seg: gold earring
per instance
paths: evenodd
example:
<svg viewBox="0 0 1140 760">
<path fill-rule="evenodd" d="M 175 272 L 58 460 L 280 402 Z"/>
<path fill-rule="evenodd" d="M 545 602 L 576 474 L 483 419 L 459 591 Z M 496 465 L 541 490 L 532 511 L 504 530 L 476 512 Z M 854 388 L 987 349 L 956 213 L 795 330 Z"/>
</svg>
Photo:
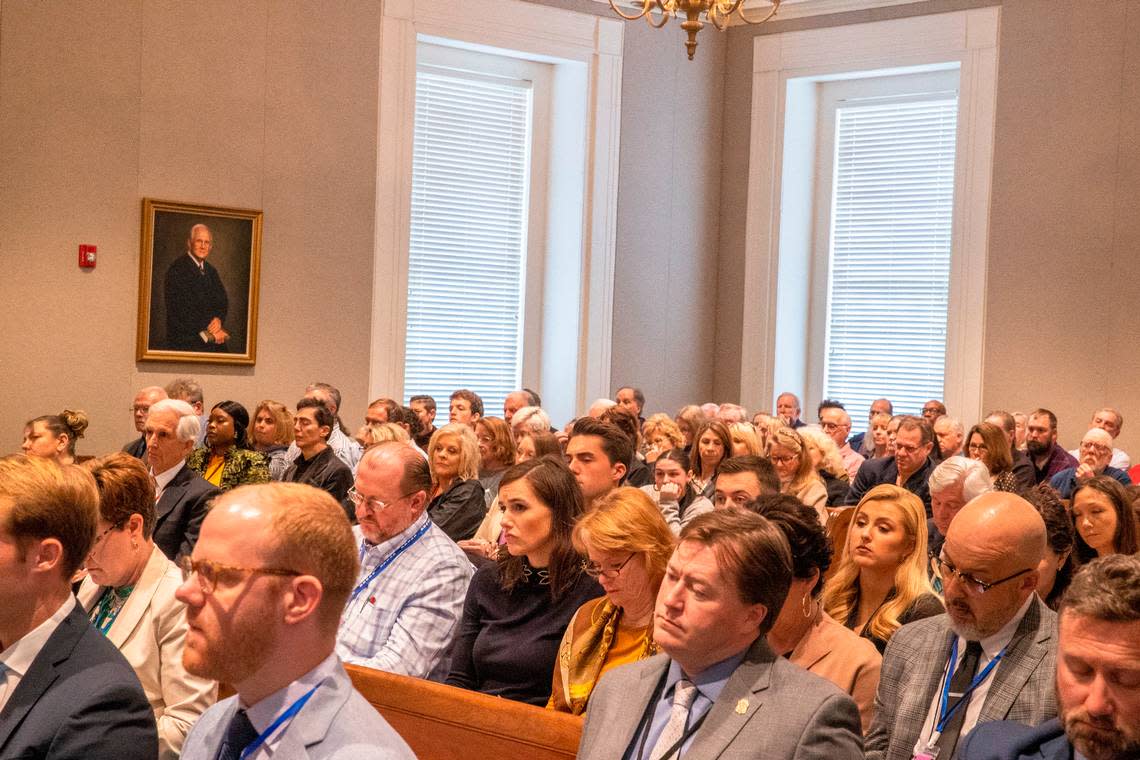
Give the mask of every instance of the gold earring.
<svg viewBox="0 0 1140 760">
<path fill-rule="evenodd" d="M 810 592 L 806 592 L 801 600 L 801 607 L 804 618 L 808 619 L 812 617 L 814 613 L 814 603 L 811 599 Z"/>
</svg>

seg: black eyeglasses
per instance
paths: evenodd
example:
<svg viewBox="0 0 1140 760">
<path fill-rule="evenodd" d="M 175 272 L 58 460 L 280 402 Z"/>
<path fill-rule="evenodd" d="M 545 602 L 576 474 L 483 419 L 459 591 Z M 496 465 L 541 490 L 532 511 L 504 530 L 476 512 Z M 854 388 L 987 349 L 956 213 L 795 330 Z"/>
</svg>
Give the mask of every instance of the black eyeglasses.
<svg viewBox="0 0 1140 760">
<path fill-rule="evenodd" d="M 978 595 L 982 595 L 994 587 L 1017 578 L 1030 572 L 1036 568 L 1027 568 L 1001 579 L 991 582 L 984 582 L 970 574 L 959 571 L 954 565 L 942 557 L 933 557 L 932 561 L 943 580 L 944 585 L 952 576 L 957 577 L 967 591 Z"/>
<path fill-rule="evenodd" d="M 299 576 L 303 574 L 292 570 L 276 568 L 247 568 L 228 565 L 205 560 L 193 560 L 188 556 L 183 556 L 178 560 L 178 565 L 182 572 L 183 581 L 188 580 L 191 575 L 197 574 L 201 591 L 207 596 L 214 592 L 220 575 L 224 574 L 241 575 L 250 575 L 257 574 L 287 577 Z"/>
<path fill-rule="evenodd" d="M 583 561 L 582 566 L 583 571 L 588 575 L 595 578 L 602 576 L 611 580 L 617 577 L 621 571 L 636 554 L 632 552 L 628 558 L 615 568 L 604 569 L 601 565 L 590 561 Z"/>
</svg>

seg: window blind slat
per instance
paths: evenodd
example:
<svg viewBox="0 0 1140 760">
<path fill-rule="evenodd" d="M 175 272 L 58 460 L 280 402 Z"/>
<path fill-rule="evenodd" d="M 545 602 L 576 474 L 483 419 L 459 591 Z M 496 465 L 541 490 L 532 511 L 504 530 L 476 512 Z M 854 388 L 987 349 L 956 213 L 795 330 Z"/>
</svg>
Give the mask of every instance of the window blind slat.
<svg viewBox="0 0 1140 760">
<path fill-rule="evenodd" d="M 465 386 L 482 396 L 486 410 L 500 409 L 505 395 L 521 385 L 521 344 L 531 108 L 530 83 L 488 79 L 435 70 L 418 72 L 413 156 L 408 306 L 404 384 L 406 396 L 425 394 L 435 397 L 443 410 L 452 391 Z"/>
<path fill-rule="evenodd" d="M 874 398 L 890 397 L 897 411 L 919 409 L 927 399 L 943 397 L 957 121 L 957 99 L 943 97 L 929 101 L 847 105 L 837 109 L 824 383 L 824 396 L 843 400 L 853 419 L 865 419 Z"/>
</svg>

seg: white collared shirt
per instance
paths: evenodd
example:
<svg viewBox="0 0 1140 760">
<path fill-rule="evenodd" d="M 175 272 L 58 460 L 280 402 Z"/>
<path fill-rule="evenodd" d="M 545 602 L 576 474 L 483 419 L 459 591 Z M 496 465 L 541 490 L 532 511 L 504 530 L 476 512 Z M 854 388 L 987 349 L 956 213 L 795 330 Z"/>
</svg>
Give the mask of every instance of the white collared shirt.
<svg viewBox="0 0 1140 760">
<path fill-rule="evenodd" d="M 70 614 L 76 604 L 75 596 L 69 593 L 67 598 L 50 617 L 0 653 L 0 708 L 1 712 L 12 694 L 13 694 L 47 641 L 66 617 Z"/>
<path fill-rule="evenodd" d="M 340 661 L 334 652 L 313 669 L 288 685 L 251 706 L 247 706 L 239 697 L 239 707 L 244 709 L 252 725 L 259 735 L 268 729 L 280 714 L 284 712 L 308 692 L 327 678 L 331 678 L 340 666 Z M 294 715 L 275 730 L 250 758 L 271 757 L 297 716 Z"/>
<path fill-rule="evenodd" d="M 185 458 L 176 465 L 161 473 L 154 474 L 156 489 L 156 495 L 155 499 L 156 503 L 160 500 L 164 490 L 185 465 Z"/>
<path fill-rule="evenodd" d="M 1031 593 L 1011 620 L 996 633 L 980 641 L 983 652 L 979 659 L 977 672 L 979 673 L 1004 649 L 1008 646 L 1028 609 L 1037 597 L 1036 593 Z M 965 709 L 965 715 L 959 735 L 959 743 L 972 729 L 977 722 L 991 686 L 1000 667 L 1000 662 L 973 691 Z M 941 699 L 947 676 L 949 661 L 944 666 L 934 697 L 914 750 L 916 755 L 929 740 L 935 727 Z M 959 635 L 957 639 L 958 661 L 954 664 L 957 666 L 965 655 L 967 640 Z"/>
</svg>

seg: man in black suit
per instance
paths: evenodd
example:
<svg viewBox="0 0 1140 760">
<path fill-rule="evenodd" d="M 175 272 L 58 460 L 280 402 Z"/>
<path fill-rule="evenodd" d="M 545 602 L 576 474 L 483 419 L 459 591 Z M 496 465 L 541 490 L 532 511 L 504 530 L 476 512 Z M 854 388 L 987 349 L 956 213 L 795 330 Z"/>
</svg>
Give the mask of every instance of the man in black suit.
<svg viewBox="0 0 1140 760">
<path fill-rule="evenodd" d="M 1060 717 L 1033 728 L 1004 720 L 979 726 L 961 745 L 960 760 L 1013 760 L 1035 758 L 1042 760 L 1068 760 L 1074 756 L 1095 760 L 1121 760 L 1140 756 L 1140 557 L 1116 554 L 1097 559 L 1077 572 L 1060 605 L 1056 685 Z"/>
<path fill-rule="evenodd" d="M 136 458 L 145 461 L 146 453 L 146 437 L 144 431 L 145 423 L 151 406 L 159 401 L 168 398 L 164 388 L 157 386 L 151 386 L 142 389 L 136 394 L 131 409 L 135 430 L 141 434 L 139 438 L 125 445 L 122 450 Z"/>
<path fill-rule="evenodd" d="M 192 552 L 210 500 L 221 491 L 185 465 L 185 460 L 194 446 L 199 432 L 200 422 L 194 408 L 184 401 L 165 399 L 151 406 L 144 428 L 147 442 L 147 459 L 156 487 L 156 522 L 153 532 L 154 542 L 173 561 Z"/>
<path fill-rule="evenodd" d="M 920 497 L 924 503 L 928 519 L 932 516 L 928 479 L 935 465 L 930 456 L 933 446 L 933 433 L 929 424 L 921 418 L 906 416 L 900 422 L 896 435 L 895 452 L 893 456 L 867 460 L 860 467 L 849 489 L 845 504 L 856 505 L 870 489 L 884 483 L 898 485 Z"/>
<path fill-rule="evenodd" d="M 133 669 L 113 644 L 93 627 L 71 592 L 70 581 L 93 545 L 98 511 L 98 495 L 93 477 L 83 469 L 16 455 L 0 459 L 0 757 L 32 760 L 154 760 L 159 749 L 154 715 Z"/>
<path fill-rule="evenodd" d="M 227 294 L 215 267 L 206 260 L 212 249 L 212 233 L 205 224 L 197 224 L 192 227 L 187 242 L 187 255 L 178 257 L 168 268 L 164 280 L 164 294 L 166 310 L 166 344 L 164 348 L 187 351 L 223 351 L 230 334 L 223 328 L 228 309 Z"/>
</svg>

